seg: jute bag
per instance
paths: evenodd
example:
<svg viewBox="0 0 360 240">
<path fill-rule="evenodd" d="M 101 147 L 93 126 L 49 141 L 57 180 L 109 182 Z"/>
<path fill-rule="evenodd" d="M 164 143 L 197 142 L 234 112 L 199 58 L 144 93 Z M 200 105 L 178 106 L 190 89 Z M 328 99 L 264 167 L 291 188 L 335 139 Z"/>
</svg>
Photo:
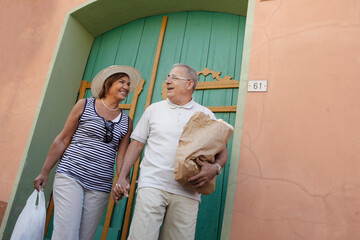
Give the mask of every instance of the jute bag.
<svg viewBox="0 0 360 240">
<path fill-rule="evenodd" d="M 200 171 L 199 167 L 194 160 L 198 157 L 202 161 L 207 161 L 211 163 L 215 162 L 215 155 L 222 151 L 225 147 L 234 130 L 233 127 L 222 120 L 213 120 L 206 114 L 202 112 L 195 112 L 193 115 L 184 127 L 177 150 L 174 170 L 175 176 L 175 180 L 179 182 L 184 187 L 193 191 L 196 191 L 202 194 L 207 195 L 211 194 L 215 189 L 216 176 L 209 185 L 204 187 L 200 190 L 193 188 L 188 182 L 188 178 L 189 178 L 195 175 Z"/>
</svg>

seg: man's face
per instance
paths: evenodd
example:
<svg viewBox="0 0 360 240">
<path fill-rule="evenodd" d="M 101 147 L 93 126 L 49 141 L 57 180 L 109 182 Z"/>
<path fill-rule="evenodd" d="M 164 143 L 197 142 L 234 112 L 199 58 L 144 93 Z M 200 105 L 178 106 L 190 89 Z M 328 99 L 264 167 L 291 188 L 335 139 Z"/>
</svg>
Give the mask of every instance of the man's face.
<svg viewBox="0 0 360 240">
<path fill-rule="evenodd" d="M 169 75 L 170 77 L 165 80 L 165 82 L 167 86 L 167 98 L 173 103 L 180 105 L 186 104 L 191 97 L 193 90 L 192 91 L 193 84 L 193 80 L 189 79 L 186 73 L 186 68 L 182 67 L 175 67 L 170 71 Z"/>
</svg>

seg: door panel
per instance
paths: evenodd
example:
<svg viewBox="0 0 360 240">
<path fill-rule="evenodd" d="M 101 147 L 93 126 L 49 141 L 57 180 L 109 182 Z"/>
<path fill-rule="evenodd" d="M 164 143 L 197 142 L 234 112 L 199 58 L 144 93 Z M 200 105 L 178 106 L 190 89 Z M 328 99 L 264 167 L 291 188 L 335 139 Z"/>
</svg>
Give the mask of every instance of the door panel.
<svg viewBox="0 0 360 240">
<path fill-rule="evenodd" d="M 164 81 L 165 77 L 168 73 L 169 69 L 171 69 L 174 63 L 178 63 L 182 53 L 183 45 L 188 13 L 182 12 L 183 13 L 168 14 L 165 16 L 169 16 L 167 23 L 167 25 L 160 59 L 154 89 L 154 93 L 152 98 L 152 102 L 157 102 L 162 100 L 161 94 L 162 86 L 161 86 Z"/>
<path fill-rule="evenodd" d="M 245 17 L 222 13 L 202 12 L 183 12 L 167 14 L 168 20 L 152 98 L 152 102 L 162 101 L 161 88 L 165 76 L 170 70 L 173 64 L 181 62 L 189 65 L 200 71 L 206 67 L 217 72 L 222 71 L 221 78 L 226 75 L 231 76 L 235 79 L 239 79 L 245 23 Z M 153 64 L 163 14 L 134 21 L 99 36 L 95 39 L 84 74 L 84 80 L 91 81 L 98 71 L 113 64 L 134 66 L 140 70 L 145 81 L 144 89 L 139 97 L 134 118 L 134 127 L 144 111 Z M 202 201 L 200 205 L 197 226 L 196 239 L 220 239 L 227 186 L 230 158 L 222 173 L 217 179 L 215 192 L 208 196 L 202 196 Z M 197 90 L 194 94 L 195 101 L 206 106 L 227 106 L 236 105 L 238 89 L 219 89 L 217 90 Z M 117 239 L 121 234 L 123 221 L 126 204 L 126 200 L 122 200 L 119 205 L 115 206 L 113 215 L 107 239 Z M 217 118 L 221 118 L 233 125 L 235 121 L 235 113 L 216 113 Z M 201 75 L 198 81 L 213 81 L 211 74 L 206 77 Z M 96 239 L 100 239 L 103 219 L 97 231 Z M 131 94 L 123 103 L 131 103 L 132 94 Z M 228 145 L 229 154 L 231 152 L 231 138 Z M 87 90 L 86 97 L 91 96 L 91 92 Z"/>
<path fill-rule="evenodd" d="M 233 15 L 218 13 L 214 13 L 213 15 L 207 62 L 206 65 L 209 69 L 222 72 L 222 78 L 225 74 L 231 76 L 235 76 L 235 66 L 237 66 L 235 61 L 237 50 L 237 31 L 233 30 L 238 28 L 239 21 L 239 17 Z M 227 187 L 228 170 L 227 172 L 230 161 L 228 161 L 227 165 L 224 169 L 224 173 L 217 177 L 216 188 L 215 192 L 208 196 L 202 196 L 202 203 L 200 206 L 200 215 L 198 222 L 199 226 L 196 233 L 196 239 L 216 239 L 215 236 L 220 237 L 223 212 Z M 237 104 L 232 102 L 232 96 L 235 89 L 221 89 L 217 90 L 203 90 L 201 104 L 208 106 L 228 106 L 235 105 Z M 216 118 L 221 118 L 230 123 L 231 116 L 235 116 L 235 113 L 216 113 Z M 213 81 L 211 75 L 206 76 L 203 81 Z M 231 143 L 227 150 L 231 153 Z"/>
<path fill-rule="evenodd" d="M 139 97 L 134 118 L 134 124 L 138 121 L 145 107 L 146 95 L 149 82 L 148 80 L 150 76 L 158 38 L 158 34 L 162 19 L 161 17 L 154 17 L 150 19 L 141 19 L 119 27 L 96 38 L 94 43 L 84 75 L 84 80 L 91 81 L 98 71 L 110 65 L 129 65 L 141 69 L 143 79 L 146 79 L 143 92 Z M 117 239 L 121 232 L 127 200 L 127 199 L 121 201 L 115 206 L 110 227 L 108 234 L 108 239 Z M 96 234 L 96 239 L 100 239 L 102 228 L 105 218 L 105 213 Z M 123 103 L 130 104 L 133 94 L 132 92 Z M 89 89 L 86 94 L 87 97 L 92 96 Z"/>
</svg>

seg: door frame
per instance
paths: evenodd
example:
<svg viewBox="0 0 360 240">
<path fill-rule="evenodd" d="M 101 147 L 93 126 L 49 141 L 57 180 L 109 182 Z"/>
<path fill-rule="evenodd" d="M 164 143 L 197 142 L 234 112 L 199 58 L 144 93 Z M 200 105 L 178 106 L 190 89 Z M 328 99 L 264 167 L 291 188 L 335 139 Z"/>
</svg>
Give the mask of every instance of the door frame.
<svg viewBox="0 0 360 240">
<path fill-rule="evenodd" d="M 40 170 L 51 143 L 55 137 L 61 130 L 65 121 L 77 98 L 78 92 L 91 48 L 95 37 L 116 27 L 140 18 L 172 12 L 197 11 L 223 12 L 247 17 L 241 71 L 241 76 L 233 76 L 240 81 L 233 144 L 231 155 L 231 161 L 221 239 L 229 239 L 230 235 L 239 161 L 242 129 L 247 88 L 248 71 L 253 20 L 255 5 L 255 0 L 224 0 L 220 2 L 215 0 L 185 0 L 177 2 L 162 0 L 155 0 L 150 4 L 145 0 L 140 0 L 135 2 L 127 0 L 90 0 L 68 13 L 63 23 L 40 98 L 31 129 L 22 157 L 14 185 L 0 230 L 0 237 L 9 238 L 18 216 L 25 205 L 27 197 L 33 191 L 32 184 L 28 184 Z M 47 187 L 45 191 L 46 199 L 50 199 L 51 188 Z M 54 171 L 49 176 L 49 183 L 53 181 Z M 118 9 L 123 9 L 120 15 Z"/>
</svg>

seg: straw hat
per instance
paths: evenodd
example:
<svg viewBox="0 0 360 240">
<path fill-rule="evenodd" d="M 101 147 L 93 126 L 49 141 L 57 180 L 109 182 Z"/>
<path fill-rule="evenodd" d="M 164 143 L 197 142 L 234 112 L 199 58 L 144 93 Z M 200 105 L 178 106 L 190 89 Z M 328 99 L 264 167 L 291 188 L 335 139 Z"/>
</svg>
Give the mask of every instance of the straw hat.
<svg viewBox="0 0 360 240">
<path fill-rule="evenodd" d="M 135 90 L 135 89 L 138 85 L 140 83 L 141 77 L 141 72 L 136 69 L 132 67 L 128 66 L 113 65 L 106 68 L 100 71 L 94 78 L 92 82 L 91 89 L 91 91 L 94 97 L 97 98 L 101 90 L 106 79 L 110 76 L 116 73 L 125 73 L 129 76 L 130 82 L 130 86 L 129 93 Z"/>
</svg>

